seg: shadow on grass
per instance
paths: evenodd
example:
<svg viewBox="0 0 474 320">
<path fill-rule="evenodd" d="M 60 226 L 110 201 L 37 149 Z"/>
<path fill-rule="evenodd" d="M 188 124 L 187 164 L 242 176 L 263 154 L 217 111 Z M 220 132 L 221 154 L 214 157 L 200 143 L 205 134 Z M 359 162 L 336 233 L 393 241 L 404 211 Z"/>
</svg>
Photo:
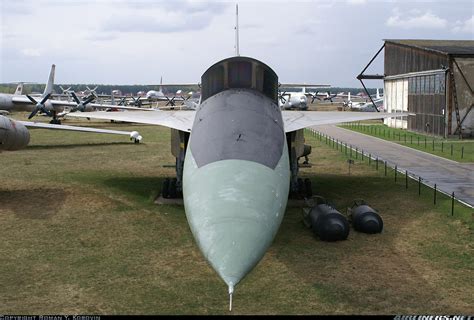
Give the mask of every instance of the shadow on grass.
<svg viewBox="0 0 474 320">
<path fill-rule="evenodd" d="M 95 147 L 99 146 L 118 145 L 124 145 L 133 144 L 133 142 L 129 142 L 125 141 L 123 142 L 110 142 L 88 143 L 71 144 L 45 145 L 31 145 L 26 148 L 29 149 L 66 149 L 80 147 Z"/>
<path fill-rule="evenodd" d="M 102 182 L 105 186 L 110 187 L 119 191 L 125 194 L 127 194 L 146 202 L 153 201 L 158 196 L 161 191 L 162 182 L 165 178 L 153 177 L 133 177 L 125 176 L 123 177 L 117 177 L 104 180 Z"/>
<path fill-rule="evenodd" d="M 2 210 L 13 211 L 19 218 L 36 219 L 45 219 L 55 214 L 57 211 L 63 204 L 68 193 L 61 189 L 41 188 L 37 189 L 0 191 L 0 204 L 1 202 L 0 213 Z"/>
</svg>

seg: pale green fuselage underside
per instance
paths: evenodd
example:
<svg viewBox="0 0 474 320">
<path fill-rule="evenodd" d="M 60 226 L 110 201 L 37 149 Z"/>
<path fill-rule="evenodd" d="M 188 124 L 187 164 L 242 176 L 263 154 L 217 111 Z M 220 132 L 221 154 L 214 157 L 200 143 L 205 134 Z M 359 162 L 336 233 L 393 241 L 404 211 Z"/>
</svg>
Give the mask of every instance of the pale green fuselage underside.
<svg viewBox="0 0 474 320">
<path fill-rule="evenodd" d="M 290 179 L 290 173 L 287 143 L 285 139 L 282 155 L 274 170 L 256 162 L 232 159 L 213 162 L 202 167 L 198 168 L 189 146 L 186 155 L 183 176 L 183 195 L 186 215 L 192 232 L 201 251 L 212 266 L 228 286 L 234 286 L 259 262 L 274 239 L 282 220 L 286 208 L 288 196 Z"/>
</svg>

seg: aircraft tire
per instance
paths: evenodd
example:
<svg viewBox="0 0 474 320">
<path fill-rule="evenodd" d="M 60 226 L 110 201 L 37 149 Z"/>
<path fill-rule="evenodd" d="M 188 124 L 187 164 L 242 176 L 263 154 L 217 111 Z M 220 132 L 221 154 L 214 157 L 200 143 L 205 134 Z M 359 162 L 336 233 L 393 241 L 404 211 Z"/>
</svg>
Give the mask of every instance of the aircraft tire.
<svg viewBox="0 0 474 320">
<path fill-rule="evenodd" d="M 170 191 L 169 193 L 170 182 L 169 178 L 167 178 L 163 181 L 162 188 L 162 197 L 165 198 L 170 198 Z"/>
<path fill-rule="evenodd" d="M 174 179 L 170 179 L 169 184 L 169 198 L 175 199 L 176 197 L 177 199 L 177 193 L 176 182 L 177 182 L 176 178 L 172 178 Z"/>
<path fill-rule="evenodd" d="M 304 180 L 306 195 L 307 198 L 311 198 L 313 194 L 312 193 L 312 183 L 310 179 L 308 178 L 304 179 Z"/>
<path fill-rule="evenodd" d="M 305 185 L 302 178 L 298 178 L 297 180 L 298 188 L 298 194 L 301 195 L 305 195 Z"/>
</svg>

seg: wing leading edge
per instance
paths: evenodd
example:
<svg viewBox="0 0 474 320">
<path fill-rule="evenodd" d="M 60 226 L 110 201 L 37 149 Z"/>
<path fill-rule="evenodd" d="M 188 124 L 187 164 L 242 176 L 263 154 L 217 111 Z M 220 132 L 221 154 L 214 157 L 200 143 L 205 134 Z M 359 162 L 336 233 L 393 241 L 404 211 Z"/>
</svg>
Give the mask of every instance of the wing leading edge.
<svg viewBox="0 0 474 320">
<path fill-rule="evenodd" d="M 192 127 L 195 115 L 195 111 L 162 111 L 148 112 L 138 111 L 116 112 L 105 112 L 99 111 L 97 112 L 69 113 L 66 117 L 83 118 L 88 118 L 109 120 L 138 123 L 155 125 L 159 125 L 187 132 L 190 132 Z"/>
<path fill-rule="evenodd" d="M 102 112 L 69 113 L 67 117 L 100 119 L 138 123 L 164 126 L 186 132 L 190 132 L 192 127 L 196 111 L 167 111 L 145 112 L 138 111 L 120 112 Z M 282 115 L 284 123 L 285 132 L 289 132 L 308 127 L 317 125 L 332 124 L 355 121 L 407 116 L 407 113 L 378 113 L 356 112 L 336 112 L 292 111 L 282 111 Z"/>
<path fill-rule="evenodd" d="M 308 127 L 318 125 L 334 124 L 347 122 L 367 120 L 407 116 L 407 113 L 388 113 L 348 112 L 344 112 L 302 111 L 282 111 L 282 115 L 284 123 L 285 132 L 289 132 L 294 131 Z"/>
</svg>

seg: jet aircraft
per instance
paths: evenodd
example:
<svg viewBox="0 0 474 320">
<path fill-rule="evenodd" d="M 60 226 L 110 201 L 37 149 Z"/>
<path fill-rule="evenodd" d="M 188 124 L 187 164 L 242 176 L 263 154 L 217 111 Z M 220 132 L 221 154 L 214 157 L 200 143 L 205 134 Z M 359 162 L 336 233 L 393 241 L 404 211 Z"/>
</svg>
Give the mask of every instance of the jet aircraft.
<svg viewBox="0 0 474 320">
<path fill-rule="evenodd" d="M 159 125 L 171 128 L 171 150 L 176 159 L 176 179 L 166 180 L 164 187 L 183 197 L 186 216 L 193 235 L 203 255 L 227 286 L 231 306 L 235 287 L 260 261 L 271 244 L 283 219 L 289 194 L 298 191 L 298 158 L 304 154 L 304 128 L 309 126 L 405 115 L 400 113 L 394 114 L 351 112 L 328 112 L 282 111 L 278 104 L 278 76 L 267 64 L 250 57 L 234 56 L 215 63 L 204 72 L 201 78 L 201 99 L 196 111 L 159 111 L 148 113 L 135 111 L 110 113 L 103 112 L 73 113 L 69 117 L 83 117 Z"/>
</svg>

